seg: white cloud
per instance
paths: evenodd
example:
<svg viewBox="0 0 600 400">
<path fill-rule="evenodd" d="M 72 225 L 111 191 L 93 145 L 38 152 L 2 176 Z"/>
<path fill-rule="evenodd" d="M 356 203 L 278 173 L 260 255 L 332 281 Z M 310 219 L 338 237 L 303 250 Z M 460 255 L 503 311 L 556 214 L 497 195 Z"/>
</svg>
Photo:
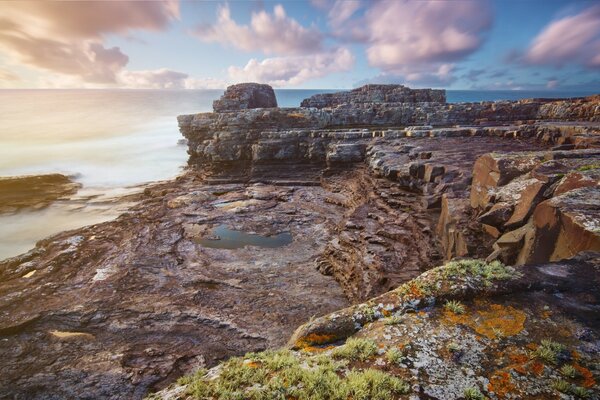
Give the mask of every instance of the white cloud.
<svg viewBox="0 0 600 400">
<path fill-rule="evenodd" d="M 232 46 L 245 51 L 260 51 L 266 54 L 276 54 L 289 55 L 308 54 L 320 51 L 322 47 L 322 35 L 315 27 L 305 28 L 292 18 L 288 17 L 283 6 L 279 4 L 274 7 L 273 14 L 262 11 L 252 13 L 250 25 L 239 25 L 231 17 L 231 13 L 228 4 L 219 8 L 216 23 L 197 27 L 192 34 L 205 42 L 215 42 Z"/>
<path fill-rule="evenodd" d="M 48 1 L 22 1 L 6 2 L 2 4 L 2 17 L 0 17 L 0 50 L 9 55 L 20 64 L 38 69 L 76 77 L 84 82 L 108 84 L 115 83 L 118 75 L 128 62 L 128 57 L 117 47 L 106 48 L 103 39 L 106 34 L 126 34 L 133 30 L 140 29 L 157 31 L 165 29 L 169 22 L 179 16 L 178 4 L 177 0 L 111 2 L 105 1 L 72 1 L 68 2 Z"/>
<path fill-rule="evenodd" d="M 567 64 L 576 63 L 591 68 L 600 68 L 600 5 L 594 5 L 574 15 L 566 16 L 552 22 L 547 26 L 536 36 L 526 52 L 523 59 L 526 63 L 538 65 L 551 65 L 560 67 Z"/>
<path fill-rule="evenodd" d="M 261 61 L 252 58 L 243 68 L 233 66 L 228 69 L 229 75 L 232 80 L 237 82 L 250 81 L 270 84 L 274 86 L 282 86 L 297 85 L 307 81 L 325 76 L 331 73 L 346 71 L 353 67 L 355 59 L 351 52 L 345 48 L 340 48 L 335 51 L 304 56 L 267 58 Z"/>
</svg>

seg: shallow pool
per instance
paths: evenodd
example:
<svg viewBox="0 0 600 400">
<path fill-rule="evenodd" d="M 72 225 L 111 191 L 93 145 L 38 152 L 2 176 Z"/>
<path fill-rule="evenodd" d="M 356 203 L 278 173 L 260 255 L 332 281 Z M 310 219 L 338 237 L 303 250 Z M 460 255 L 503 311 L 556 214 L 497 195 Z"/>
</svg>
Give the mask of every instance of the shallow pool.
<svg viewBox="0 0 600 400">
<path fill-rule="evenodd" d="M 267 248 L 275 248 L 284 246 L 292 242 L 292 236 L 288 231 L 271 236 L 264 236 L 256 234 L 251 234 L 230 229 L 225 225 L 221 225 L 211 231 L 210 237 L 199 239 L 196 241 L 204 247 L 226 249 L 234 249 L 241 248 L 245 246 L 253 246 Z"/>
</svg>

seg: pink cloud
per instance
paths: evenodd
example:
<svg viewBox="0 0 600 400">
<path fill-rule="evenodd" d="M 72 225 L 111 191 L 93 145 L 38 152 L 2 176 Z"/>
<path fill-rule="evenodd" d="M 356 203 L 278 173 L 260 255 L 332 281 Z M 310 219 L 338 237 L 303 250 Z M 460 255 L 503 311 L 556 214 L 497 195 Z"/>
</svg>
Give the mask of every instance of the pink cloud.
<svg viewBox="0 0 600 400">
<path fill-rule="evenodd" d="M 415 1 L 397 0 L 376 2 L 366 13 L 366 28 L 368 32 L 368 41 L 367 56 L 371 65 L 389 71 L 412 65 L 440 62 L 444 63 L 458 60 L 475 51 L 482 45 L 485 33 L 491 25 L 491 13 L 487 1 Z"/>
<path fill-rule="evenodd" d="M 77 1 L 65 2 L 43 1 L 26 1 L 4 2 L 0 22 L 0 49 L 23 65 L 62 74 L 75 76 L 85 82 L 109 84 L 116 82 L 118 74 L 130 60 L 118 47 L 107 48 L 103 41 L 103 36 L 110 33 L 124 35 L 131 31 L 139 29 L 150 30 L 160 30 L 165 28 L 171 20 L 179 16 L 178 2 L 174 0 L 165 0 L 156 2 L 138 1 L 111 2 L 107 1 Z"/>
<path fill-rule="evenodd" d="M 600 68 L 600 5 L 595 5 L 582 11 L 577 14 L 564 17 L 552 22 L 537 35 L 525 53 L 523 59 L 526 63 L 538 65 L 551 65 L 560 67 L 567 64 L 576 63 L 591 68 Z"/>
<path fill-rule="evenodd" d="M 346 71 L 353 67 L 355 59 L 351 52 L 345 48 L 340 48 L 334 51 L 304 56 L 299 56 L 268 58 L 262 61 L 251 59 L 243 68 L 237 67 L 230 67 L 228 70 L 230 78 L 235 82 L 251 81 L 270 84 L 274 86 L 280 86 L 297 85 L 307 81 L 325 76 L 331 73 Z"/>
<path fill-rule="evenodd" d="M 193 35 L 206 42 L 215 42 L 232 46 L 245 51 L 260 51 L 266 54 L 281 54 L 290 55 L 307 54 L 320 51 L 322 46 L 322 35 L 315 27 L 305 28 L 292 18 L 288 17 L 283 6 L 279 4 L 274 7 L 273 14 L 262 11 L 252 13 L 250 25 L 239 25 L 232 19 L 230 10 L 227 5 L 219 8 L 216 24 L 199 26 L 193 31 Z"/>
</svg>

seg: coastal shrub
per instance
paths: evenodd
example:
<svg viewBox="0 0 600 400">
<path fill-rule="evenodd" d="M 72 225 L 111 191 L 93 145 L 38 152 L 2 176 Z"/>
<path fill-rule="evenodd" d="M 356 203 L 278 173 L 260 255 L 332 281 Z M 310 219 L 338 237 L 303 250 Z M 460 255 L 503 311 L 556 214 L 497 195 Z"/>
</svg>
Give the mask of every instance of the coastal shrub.
<svg viewBox="0 0 600 400">
<path fill-rule="evenodd" d="M 519 277 L 521 274 L 512 267 L 506 266 L 499 261 L 496 260 L 488 263 L 482 260 L 470 259 L 466 259 L 464 260 L 452 261 L 447 263 L 444 268 L 444 274 L 446 278 L 459 277 L 467 277 L 469 276 L 478 277 L 482 279 L 485 286 L 491 285 L 494 280 L 504 280 L 513 279 Z"/>
<path fill-rule="evenodd" d="M 401 379 L 388 374 L 382 371 L 371 369 L 360 371 L 354 370 L 347 374 L 348 385 L 348 395 L 354 400 L 387 400 L 402 394 L 407 394 L 410 390 L 410 386 Z"/>
<path fill-rule="evenodd" d="M 401 351 L 399 349 L 395 348 L 390 348 L 386 353 L 386 358 L 389 363 L 395 365 L 399 364 L 402 360 L 403 359 L 403 355 Z"/>
<path fill-rule="evenodd" d="M 549 340 L 542 340 L 540 345 L 538 347 L 533 353 L 534 357 L 538 358 L 548 363 L 556 364 L 557 360 L 558 353 L 559 353 L 565 350 L 565 346 L 559 343 Z"/>
<path fill-rule="evenodd" d="M 578 398 L 585 399 L 587 399 L 591 397 L 591 393 L 588 389 L 578 386 L 574 386 L 571 391 L 574 396 Z"/>
<path fill-rule="evenodd" d="M 446 301 L 446 302 L 444 306 L 445 309 L 456 314 L 464 314 L 465 312 L 465 308 L 463 304 L 459 301 L 453 300 Z"/>
<path fill-rule="evenodd" d="M 561 374 L 567 377 L 571 378 L 575 378 L 577 375 L 577 371 L 572 365 L 566 364 L 562 366 L 560 370 Z"/>
<path fill-rule="evenodd" d="M 372 340 L 360 338 L 349 338 L 343 346 L 337 348 L 333 351 L 333 355 L 336 357 L 352 360 L 357 360 L 364 361 L 376 354 L 378 349 L 376 343 Z"/>
<path fill-rule="evenodd" d="M 463 395 L 465 399 L 466 400 L 485 400 L 485 396 L 481 393 L 479 389 L 474 387 L 469 387 L 464 390 Z"/>
<path fill-rule="evenodd" d="M 333 400 L 364 400 L 371 399 L 375 400 L 392 399 L 409 391 L 409 386 L 401 379 L 382 371 L 370 369 L 349 371 L 345 360 L 336 360 L 324 354 L 313 357 L 305 357 L 287 350 L 248 353 L 244 358 L 233 358 L 221 364 L 218 372 L 209 378 L 206 369 L 180 379 L 177 384 L 186 385 L 186 395 L 194 399 L 231 400 L 285 400 L 289 399 L 306 400 L 328 399 Z"/>
<path fill-rule="evenodd" d="M 561 379 L 558 379 L 553 382 L 552 386 L 556 391 L 567 394 L 571 391 L 571 386 L 568 382 Z"/>
</svg>

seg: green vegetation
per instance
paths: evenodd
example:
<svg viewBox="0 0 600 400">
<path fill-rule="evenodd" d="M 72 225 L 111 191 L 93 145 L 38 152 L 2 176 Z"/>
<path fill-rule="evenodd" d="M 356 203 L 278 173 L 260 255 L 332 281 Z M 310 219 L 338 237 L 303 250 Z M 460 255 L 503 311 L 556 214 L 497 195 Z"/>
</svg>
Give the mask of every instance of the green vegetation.
<svg viewBox="0 0 600 400">
<path fill-rule="evenodd" d="M 403 354 L 399 349 L 395 348 L 390 348 L 386 353 L 386 358 L 390 364 L 396 365 L 400 363 L 401 362 L 403 358 Z"/>
<path fill-rule="evenodd" d="M 577 375 L 577 371 L 572 365 L 566 364 L 562 366 L 560 370 L 561 374 L 567 377 L 571 378 L 575 378 Z"/>
<path fill-rule="evenodd" d="M 490 286 L 494 280 L 506 280 L 520 277 L 521 274 L 512 267 L 506 266 L 497 260 L 487 263 L 485 261 L 472 259 L 447 262 L 444 268 L 444 277 L 449 278 L 464 277 L 469 276 L 478 277 L 482 279 L 485 286 Z"/>
<path fill-rule="evenodd" d="M 446 302 L 444 306 L 445 309 L 456 314 L 464 314 L 465 312 L 465 308 L 463 304 L 459 301 L 453 300 L 446 301 Z"/>
<path fill-rule="evenodd" d="M 365 318 L 366 322 L 371 322 L 375 320 L 376 319 L 375 310 L 370 307 L 366 305 L 361 305 L 358 310 L 359 313 L 363 314 L 364 318 Z"/>
<path fill-rule="evenodd" d="M 579 167 L 577 170 L 582 172 L 585 171 L 597 169 L 600 169 L 600 164 L 589 164 L 591 165 L 587 165 Z"/>
<path fill-rule="evenodd" d="M 386 373 L 382 371 L 371 369 L 367 369 L 363 371 L 351 371 L 347 376 L 347 385 L 346 383 L 348 398 L 355 400 L 387 400 L 401 394 L 407 394 L 410 390 L 409 385 L 402 380 Z"/>
<path fill-rule="evenodd" d="M 577 386 L 574 386 L 571 391 L 573 395 L 577 397 L 578 398 L 586 399 L 591 397 L 591 392 L 585 388 Z"/>
<path fill-rule="evenodd" d="M 392 316 L 384 319 L 384 324 L 387 325 L 391 326 L 392 325 L 396 325 L 400 323 L 401 323 L 401 321 L 400 317 L 396 316 Z"/>
<path fill-rule="evenodd" d="M 333 352 L 334 357 L 347 359 L 350 360 L 357 360 L 364 361 L 375 355 L 377 352 L 377 346 L 375 342 L 371 340 L 359 338 L 349 338 L 343 346 L 336 348 Z"/>
<path fill-rule="evenodd" d="M 484 395 L 480 392 L 478 388 L 473 387 L 469 387 L 464 390 L 463 394 L 465 399 L 468 400 L 484 400 L 486 399 Z"/>
<path fill-rule="evenodd" d="M 222 364 L 220 371 L 216 376 L 208 378 L 204 369 L 195 374 L 179 379 L 178 384 L 187 386 L 185 394 L 195 399 L 232 400 L 284 400 L 292 398 L 299 400 L 314 400 L 319 399 L 346 400 L 350 397 L 354 400 L 378 400 L 391 399 L 409 392 L 409 387 L 403 380 L 381 371 L 372 369 L 358 370 L 346 370 L 347 362 L 337 361 L 325 355 L 313 357 L 304 357 L 287 350 L 261 352 L 259 353 L 249 353 L 243 358 L 233 358 Z"/>
<path fill-rule="evenodd" d="M 557 360 L 557 356 L 560 352 L 565 350 L 565 346 L 559 343 L 549 340 L 542 340 L 540 345 L 533 353 L 534 357 L 538 358 L 548 363 L 556 364 Z"/>
<path fill-rule="evenodd" d="M 567 394 L 571 391 L 571 386 L 568 382 L 561 379 L 560 379 L 553 381 L 552 387 L 559 392 Z"/>
<path fill-rule="evenodd" d="M 450 342 L 446 347 L 448 351 L 454 353 L 454 352 L 458 352 L 461 348 L 460 347 L 457 343 L 453 342 Z"/>
</svg>

